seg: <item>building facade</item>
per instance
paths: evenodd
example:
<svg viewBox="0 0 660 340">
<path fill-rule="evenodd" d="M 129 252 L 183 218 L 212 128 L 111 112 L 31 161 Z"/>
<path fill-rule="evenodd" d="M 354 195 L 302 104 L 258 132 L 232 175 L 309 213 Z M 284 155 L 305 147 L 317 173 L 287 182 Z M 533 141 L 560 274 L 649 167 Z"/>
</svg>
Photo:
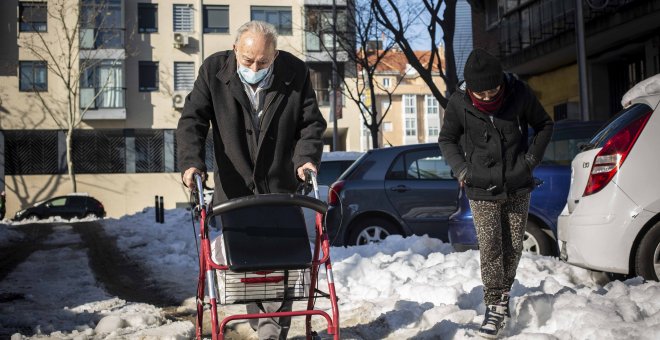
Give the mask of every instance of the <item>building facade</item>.
<svg viewBox="0 0 660 340">
<path fill-rule="evenodd" d="M 377 119 L 381 122 L 379 137 L 379 142 L 382 147 L 432 142 L 437 142 L 444 111 L 437 100 L 432 94 L 428 86 L 414 68 L 409 65 L 403 51 L 393 49 L 388 51 L 376 67 L 375 79 L 376 107 L 378 111 Z M 360 149 L 365 150 L 371 149 L 373 145 L 370 131 L 362 124 Z M 444 81 L 440 78 L 439 73 L 434 72 L 433 77 L 436 85 L 442 92 L 447 93 Z M 415 51 L 416 56 L 424 66 L 427 61 L 430 51 Z M 370 101 L 365 104 L 370 105 Z"/>
<path fill-rule="evenodd" d="M 463 73 L 466 60 L 473 48 L 472 18 L 471 7 L 467 0 L 458 0 L 456 3 L 456 11 L 454 41 L 453 45 L 455 58 L 457 78 L 459 81 L 464 79 Z"/>
<path fill-rule="evenodd" d="M 154 196 L 164 196 L 165 208 L 187 205 L 188 194 L 181 184 L 176 162 L 176 144 L 174 133 L 186 96 L 192 88 L 198 69 L 205 58 L 218 51 L 232 49 L 237 28 L 248 20 L 265 20 L 275 25 L 279 33 L 278 48 L 292 53 L 308 63 L 322 112 L 329 120 L 328 81 L 332 63 L 325 52 L 318 49 L 318 39 L 325 39 L 312 14 L 332 10 L 332 1 L 262 0 L 233 1 L 211 0 L 156 1 L 152 0 L 74 0 L 24 1 L 11 0 L 0 2 L 0 19 L 8 24 L 0 39 L 4 47 L 0 53 L 0 165 L 1 184 L 7 195 L 7 217 L 24 206 L 47 198 L 72 192 L 72 184 L 67 172 L 67 155 L 73 160 L 78 192 L 86 192 L 103 202 L 109 216 L 119 216 L 153 206 Z M 341 149 L 351 148 L 347 130 L 350 125 L 350 106 L 338 122 Z M 336 11 L 341 14 L 349 8 L 346 1 L 336 1 Z M 328 150 L 332 141 L 333 125 L 329 124 L 325 137 Z M 66 139 L 72 137 L 72 152 L 67 154 Z M 207 151 L 207 163 L 212 170 L 213 154 Z M 326 14 L 323 18 L 326 27 L 332 23 Z M 75 127 L 71 134 L 67 133 L 69 126 Z M 209 138 L 206 146 L 213 148 Z"/>
<path fill-rule="evenodd" d="M 471 0 L 473 15 L 474 45 L 488 50 L 500 57 L 506 70 L 516 73 L 529 82 L 545 108 L 556 119 L 582 119 L 584 115 L 580 109 L 580 91 L 576 42 L 577 7 L 575 0 Z M 620 100 L 623 94 L 637 82 L 660 72 L 660 0 L 619 0 L 597 1 L 581 1 L 585 36 L 586 66 L 589 120 L 605 120 L 617 113 L 621 108 Z"/>
</svg>

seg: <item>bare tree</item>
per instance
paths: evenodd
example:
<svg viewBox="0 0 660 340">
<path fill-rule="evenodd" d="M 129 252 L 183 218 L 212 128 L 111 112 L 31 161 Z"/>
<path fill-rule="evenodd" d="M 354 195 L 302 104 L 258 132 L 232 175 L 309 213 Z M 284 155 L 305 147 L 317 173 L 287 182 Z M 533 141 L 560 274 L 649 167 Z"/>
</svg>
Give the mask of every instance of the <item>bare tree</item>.
<svg viewBox="0 0 660 340">
<path fill-rule="evenodd" d="M 448 99 L 433 80 L 434 73 L 438 72 L 440 77 L 444 80 L 447 90 L 452 94 L 458 81 L 456 73 L 455 58 L 453 49 L 456 9 L 456 0 L 421 0 L 422 3 L 392 0 L 371 0 L 372 9 L 375 13 L 378 21 L 393 37 L 407 58 L 409 63 L 419 74 L 443 108 L 447 107 Z M 428 42 L 430 53 L 428 60 L 420 60 L 419 55 L 416 55 L 412 43 L 414 39 L 423 39 Z M 428 36 L 419 37 L 416 31 L 414 35 L 409 31 L 411 21 L 419 19 L 423 19 Z M 441 30 L 444 49 L 440 48 L 438 39 L 440 33 L 438 29 Z M 444 60 L 439 54 L 444 51 Z"/>
<path fill-rule="evenodd" d="M 72 156 L 74 131 L 80 124 L 88 110 L 96 108 L 97 101 L 123 101 L 123 84 L 117 84 L 117 72 L 123 68 L 121 64 L 125 53 L 123 46 L 125 31 L 122 27 L 121 16 L 113 12 L 115 2 L 102 0 L 51 0 L 46 3 L 48 30 L 44 30 L 34 26 L 35 24 L 21 17 L 22 25 L 33 25 L 29 33 L 19 33 L 19 46 L 29 52 L 38 62 L 47 67 L 48 75 L 55 76 L 55 81 L 49 80 L 49 86 L 56 91 L 47 92 L 34 89 L 34 93 L 41 107 L 61 129 L 66 130 L 66 160 L 73 192 L 77 191 L 74 162 Z M 27 75 L 27 80 L 34 84 L 34 80 Z"/>
<path fill-rule="evenodd" d="M 345 62 L 345 72 L 350 76 L 340 77 L 343 87 L 351 90 L 343 91 L 343 96 L 353 102 L 358 106 L 365 127 L 370 131 L 373 149 L 381 147 L 379 135 L 380 127 L 390 108 L 392 95 L 403 78 L 398 76 L 394 85 L 386 87 L 376 81 L 376 77 L 382 70 L 383 61 L 387 58 L 396 42 L 392 39 L 387 37 L 388 32 L 378 25 L 375 12 L 370 9 L 370 0 L 348 1 L 349 9 L 338 14 L 337 20 L 333 20 L 332 14 L 327 11 L 309 11 L 307 15 L 307 33 L 315 35 L 318 39 L 321 49 L 329 55 L 335 69 L 339 70 L 339 64 Z M 388 97 L 389 106 L 379 111 L 377 98 L 384 95 Z M 335 39 L 326 39 L 333 36 Z"/>
</svg>

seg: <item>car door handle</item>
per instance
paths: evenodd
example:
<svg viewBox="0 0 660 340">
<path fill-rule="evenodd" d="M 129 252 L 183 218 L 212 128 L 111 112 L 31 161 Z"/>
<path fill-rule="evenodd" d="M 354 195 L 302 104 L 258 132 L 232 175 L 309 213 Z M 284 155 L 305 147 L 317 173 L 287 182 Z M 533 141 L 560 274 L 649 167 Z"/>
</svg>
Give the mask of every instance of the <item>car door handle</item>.
<svg viewBox="0 0 660 340">
<path fill-rule="evenodd" d="M 405 192 L 409 190 L 410 190 L 407 186 L 403 185 L 397 185 L 399 186 L 391 187 L 390 190 L 392 191 L 401 192 Z"/>
</svg>

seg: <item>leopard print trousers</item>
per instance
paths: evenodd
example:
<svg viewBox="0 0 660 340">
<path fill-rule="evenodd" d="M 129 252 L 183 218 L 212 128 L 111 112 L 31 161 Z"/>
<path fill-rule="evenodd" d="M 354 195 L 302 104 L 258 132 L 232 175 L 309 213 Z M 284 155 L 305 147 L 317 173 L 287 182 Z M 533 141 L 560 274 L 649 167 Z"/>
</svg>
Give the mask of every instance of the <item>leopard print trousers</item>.
<svg viewBox="0 0 660 340">
<path fill-rule="evenodd" d="M 498 304 L 502 294 L 509 291 L 514 281 L 518 264 L 521 256 L 530 200 L 530 193 L 511 195 L 505 200 L 469 200 L 477 235 L 480 253 L 482 279 L 484 286 L 484 300 L 486 305 Z"/>
</svg>

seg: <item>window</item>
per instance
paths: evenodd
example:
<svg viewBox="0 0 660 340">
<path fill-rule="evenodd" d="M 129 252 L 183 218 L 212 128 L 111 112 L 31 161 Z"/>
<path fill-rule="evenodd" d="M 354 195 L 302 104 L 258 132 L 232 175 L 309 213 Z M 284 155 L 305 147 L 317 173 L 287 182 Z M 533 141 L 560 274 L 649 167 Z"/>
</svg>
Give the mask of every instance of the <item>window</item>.
<svg viewBox="0 0 660 340">
<path fill-rule="evenodd" d="M 306 7 L 305 18 L 305 47 L 307 51 L 317 51 L 332 50 L 333 42 L 333 37 L 337 36 L 337 39 L 342 39 L 346 30 L 347 25 L 346 14 L 346 8 L 337 8 L 337 25 L 333 25 L 333 14 L 330 9 L 324 8 Z M 337 46 L 342 46 L 342 41 L 337 41 Z"/>
<path fill-rule="evenodd" d="M 251 20 L 259 20 L 267 22 L 275 26 L 280 35 L 292 35 L 292 10 L 290 6 L 272 7 L 258 6 L 251 6 Z"/>
<path fill-rule="evenodd" d="M 80 11 L 80 37 L 81 49 L 122 49 L 124 46 L 124 35 L 125 31 L 124 26 L 121 0 L 81 0 Z"/>
<path fill-rule="evenodd" d="M 158 25 L 157 4 L 145 3 L 138 3 L 138 32 L 143 33 L 152 33 L 158 31 Z"/>
<path fill-rule="evenodd" d="M 20 77 L 19 84 L 20 91 L 48 91 L 47 76 L 47 63 L 42 61 L 21 61 L 19 64 Z"/>
<path fill-rule="evenodd" d="M 341 175 L 347 169 L 354 163 L 354 160 L 342 160 L 340 161 L 326 161 L 322 162 L 318 175 L 317 179 L 318 185 L 326 185 L 328 186 L 335 182 Z"/>
<path fill-rule="evenodd" d="M 173 4 L 173 32 L 194 32 L 193 25 L 193 9 L 191 5 L 187 4 Z"/>
<path fill-rule="evenodd" d="M 204 29 L 204 33 L 229 33 L 229 6 L 205 5 L 203 13 Z"/>
<path fill-rule="evenodd" d="M 46 204 L 47 207 L 63 207 L 66 205 L 67 199 L 68 198 L 58 198 L 49 201 Z"/>
<path fill-rule="evenodd" d="M 156 91 L 159 89 L 159 85 L 158 62 L 148 61 L 139 61 L 139 92 L 147 92 Z"/>
<path fill-rule="evenodd" d="M 19 30 L 22 32 L 47 32 L 47 2 L 19 2 Z"/>
<path fill-rule="evenodd" d="M 194 79 L 194 62 L 174 62 L 174 91 L 188 91 L 193 89 Z"/>
<path fill-rule="evenodd" d="M 427 142 L 436 142 L 439 135 L 440 125 L 439 108 L 439 104 L 436 98 L 432 95 L 426 95 L 425 98 L 426 109 L 426 113 L 425 117 L 427 129 Z"/>
<path fill-rule="evenodd" d="M 391 84 L 390 83 L 390 78 L 388 77 L 382 79 L 382 84 L 384 88 L 389 88 Z"/>
<path fill-rule="evenodd" d="M 105 108 L 125 108 L 124 93 L 123 62 L 119 60 L 81 60 L 81 67 L 80 92 L 80 102 L 81 110 Z"/>
<path fill-rule="evenodd" d="M 396 160 L 389 173 L 386 175 L 387 179 L 425 180 L 454 180 L 451 175 L 451 170 L 441 155 L 439 155 L 440 151 L 435 149 L 425 149 L 427 150 L 410 151 L 399 156 Z"/>
<path fill-rule="evenodd" d="M 381 102 L 381 110 L 380 114 L 382 115 L 386 114 L 389 110 L 391 106 L 390 101 L 386 99 Z"/>
<path fill-rule="evenodd" d="M 432 95 L 426 95 L 425 97 L 426 105 L 426 109 L 427 115 L 438 114 L 439 112 L 439 104 L 436 98 Z"/>
<path fill-rule="evenodd" d="M 417 134 L 417 116 L 416 99 L 416 95 L 403 95 L 404 124 L 405 128 L 405 137 L 404 144 L 411 144 L 418 142 L 416 138 Z"/>
<path fill-rule="evenodd" d="M 484 1 L 486 17 L 486 27 L 491 28 L 497 24 L 500 19 L 500 13 L 502 13 L 504 9 L 502 1 Z"/>
<path fill-rule="evenodd" d="M 331 82 L 332 72 L 332 63 L 326 62 L 312 62 L 307 64 L 310 70 L 310 79 L 316 94 L 317 100 L 319 106 L 325 106 L 330 105 L 330 92 L 329 90 Z M 338 79 L 342 79 L 344 72 L 344 67 L 342 62 L 337 65 Z"/>
<path fill-rule="evenodd" d="M 393 123 L 388 121 L 384 122 L 383 123 L 383 131 L 386 132 L 392 132 L 393 130 Z"/>
</svg>

